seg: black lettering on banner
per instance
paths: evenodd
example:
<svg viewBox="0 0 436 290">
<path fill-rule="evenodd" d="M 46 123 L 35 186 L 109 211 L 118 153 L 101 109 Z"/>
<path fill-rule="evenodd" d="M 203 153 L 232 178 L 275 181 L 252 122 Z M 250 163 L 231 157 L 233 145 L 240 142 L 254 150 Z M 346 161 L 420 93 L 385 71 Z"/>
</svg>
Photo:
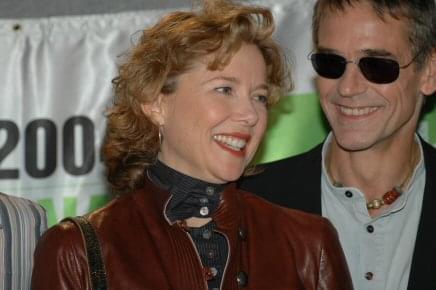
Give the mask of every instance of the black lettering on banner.
<svg viewBox="0 0 436 290">
<path fill-rule="evenodd" d="M 94 124 L 90 119 L 84 116 L 75 116 L 67 120 L 64 125 L 63 132 L 63 161 L 65 170 L 72 175 L 83 175 L 89 173 L 93 169 L 95 161 L 94 136 Z M 76 126 L 80 126 L 82 130 L 82 150 L 83 154 L 82 159 L 83 160 L 82 164 L 75 164 L 75 157 L 76 152 L 75 147 L 75 141 L 78 136 L 76 136 L 75 131 Z"/>
<path fill-rule="evenodd" d="M 37 119 L 32 121 L 26 126 L 24 136 L 24 163 L 26 172 L 30 177 L 37 178 L 45 178 L 50 176 L 56 171 L 58 151 L 57 140 L 57 127 L 53 120 L 46 119 Z M 75 176 L 88 174 L 94 168 L 96 155 L 95 148 L 94 124 L 87 116 L 73 116 L 64 123 L 63 129 L 62 150 L 63 166 L 66 172 Z M 13 120 L 0 120 L 0 133 L 6 132 L 4 141 L 0 145 L 0 180 L 5 179 L 18 179 L 20 174 L 18 165 L 13 168 L 4 168 L 2 164 L 5 159 L 13 153 L 17 146 L 20 138 L 20 130 Z M 83 146 L 78 148 L 75 145 Z M 75 130 L 78 128 L 82 130 Z"/>
<path fill-rule="evenodd" d="M 25 131 L 25 168 L 29 176 L 36 178 L 44 178 L 50 176 L 55 171 L 57 163 L 57 132 L 55 123 L 48 119 L 38 119 L 29 123 Z M 39 142 L 37 133 L 39 128 L 44 131 L 44 143 L 43 164 L 42 168 L 38 168 L 37 160 L 38 154 L 38 146 L 41 146 L 41 142 Z"/>
<path fill-rule="evenodd" d="M 1 168 L 2 161 L 14 150 L 18 143 L 19 139 L 19 130 L 17 126 L 14 122 L 7 120 L 0 120 L 0 133 L 3 129 L 6 133 L 6 140 L 0 148 L 0 166 Z M 0 179 L 18 179 L 19 175 L 18 169 L 0 169 Z"/>
</svg>

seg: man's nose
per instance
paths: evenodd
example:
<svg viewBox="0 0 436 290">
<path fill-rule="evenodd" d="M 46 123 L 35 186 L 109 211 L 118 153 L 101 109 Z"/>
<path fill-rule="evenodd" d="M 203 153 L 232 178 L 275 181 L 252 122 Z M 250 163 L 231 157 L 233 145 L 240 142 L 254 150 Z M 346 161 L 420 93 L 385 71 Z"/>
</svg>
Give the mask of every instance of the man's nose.
<svg viewBox="0 0 436 290">
<path fill-rule="evenodd" d="M 363 93 L 366 89 L 367 83 L 366 79 L 362 73 L 357 63 L 353 61 L 348 61 L 343 75 L 338 79 L 338 91 L 340 96 L 345 97 L 352 97 Z"/>
</svg>

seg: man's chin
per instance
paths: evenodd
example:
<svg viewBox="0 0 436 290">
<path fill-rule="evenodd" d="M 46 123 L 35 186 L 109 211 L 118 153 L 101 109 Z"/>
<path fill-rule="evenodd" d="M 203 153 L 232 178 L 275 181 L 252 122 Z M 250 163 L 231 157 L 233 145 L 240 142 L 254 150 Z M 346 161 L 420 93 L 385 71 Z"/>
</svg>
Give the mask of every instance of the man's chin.
<svg viewBox="0 0 436 290">
<path fill-rule="evenodd" d="M 370 149 L 374 144 L 374 142 L 372 142 L 366 138 L 336 138 L 335 136 L 335 139 L 337 146 L 341 149 L 345 151 L 351 152 L 355 152 L 364 151 Z"/>
</svg>

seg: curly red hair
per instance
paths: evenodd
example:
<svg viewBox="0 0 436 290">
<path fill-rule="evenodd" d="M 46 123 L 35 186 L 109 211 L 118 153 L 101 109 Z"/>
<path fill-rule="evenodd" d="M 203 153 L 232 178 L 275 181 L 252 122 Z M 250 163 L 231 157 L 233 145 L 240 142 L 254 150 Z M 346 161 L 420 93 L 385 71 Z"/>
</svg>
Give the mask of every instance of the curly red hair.
<svg viewBox="0 0 436 290">
<path fill-rule="evenodd" d="M 200 10 L 173 12 L 163 17 L 153 26 L 144 30 L 138 44 L 132 48 L 125 61 L 119 68 L 119 75 L 113 80 L 115 95 L 113 106 L 108 110 L 108 120 L 106 138 L 103 148 L 104 159 L 106 164 L 108 180 L 115 191 L 122 192 L 134 190 L 142 185 L 144 178 L 144 170 L 155 161 L 159 148 L 158 127 L 141 111 L 141 104 L 152 103 L 160 93 L 168 94 L 176 90 L 177 76 L 188 70 L 195 60 L 210 54 L 214 56 L 208 65 L 208 69 L 215 70 L 224 67 L 244 43 L 257 45 L 265 60 L 267 67 L 267 81 L 270 88 L 269 104 L 275 104 L 282 95 L 291 89 L 290 75 L 282 52 L 272 36 L 275 29 L 272 13 L 267 8 L 238 4 L 225 0 L 205 0 Z"/>
</svg>

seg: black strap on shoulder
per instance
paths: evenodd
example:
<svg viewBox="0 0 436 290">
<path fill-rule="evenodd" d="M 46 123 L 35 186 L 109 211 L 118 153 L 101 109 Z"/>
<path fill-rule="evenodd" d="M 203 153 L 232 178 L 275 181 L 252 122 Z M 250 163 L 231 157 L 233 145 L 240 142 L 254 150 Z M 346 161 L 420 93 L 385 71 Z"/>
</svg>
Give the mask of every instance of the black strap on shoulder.
<svg viewBox="0 0 436 290">
<path fill-rule="evenodd" d="M 107 290 L 106 273 L 104 265 L 102 258 L 100 243 L 97 234 L 95 230 L 89 221 L 83 216 L 78 216 L 76 217 L 70 217 L 63 220 L 64 221 L 70 221 L 74 223 L 80 229 L 85 246 L 86 250 L 86 254 L 88 259 L 88 263 L 89 273 L 93 290 Z"/>
</svg>

